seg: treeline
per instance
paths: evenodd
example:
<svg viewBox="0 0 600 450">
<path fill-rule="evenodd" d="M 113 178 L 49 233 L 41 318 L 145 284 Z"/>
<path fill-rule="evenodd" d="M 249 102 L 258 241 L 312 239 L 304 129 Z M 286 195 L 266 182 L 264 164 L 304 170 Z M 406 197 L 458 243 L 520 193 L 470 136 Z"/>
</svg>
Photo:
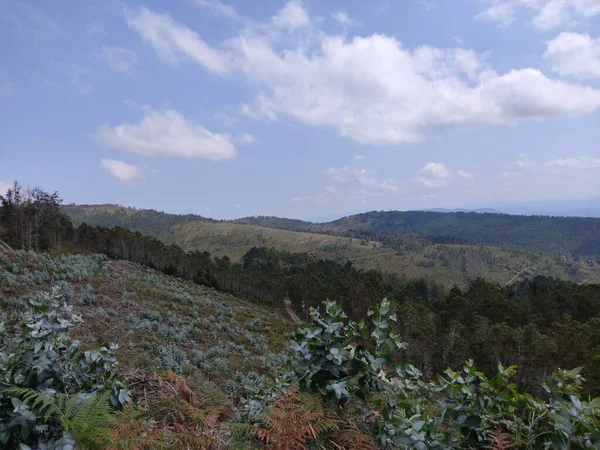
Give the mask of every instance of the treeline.
<svg viewBox="0 0 600 450">
<path fill-rule="evenodd" d="M 584 365 L 588 389 L 600 394 L 600 285 L 583 285 L 541 277 L 502 287 L 478 278 L 466 291 L 454 287 L 450 292 L 435 282 L 420 279 L 412 280 L 400 275 L 383 273 L 377 270 L 359 270 L 350 264 L 318 259 L 312 255 L 293 253 L 266 248 L 253 248 L 246 253 L 240 263 L 232 263 L 227 257 L 214 258 L 207 252 L 186 252 L 174 245 L 167 245 L 157 239 L 123 228 L 93 227 L 83 224 L 75 229 L 64 227 L 36 228 L 40 234 L 39 242 L 54 242 L 40 237 L 46 233 L 53 236 L 63 229 L 71 245 L 118 259 L 125 259 L 143 264 L 169 274 L 270 305 L 281 306 L 285 298 L 289 298 L 297 315 L 307 320 L 310 306 L 318 307 L 325 298 L 339 302 L 354 318 L 359 319 L 383 297 L 389 297 L 397 312 L 399 328 L 410 348 L 397 358 L 413 361 L 420 370 L 429 375 L 462 364 L 465 359 L 474 358 L 486 373 L 494 373 L 498 359 L 504 364 L 516 364 L 519 368 L 519 381 L 527 390 L 537 386 L 541 376 L 558 367 L 573 367 Z M 5 239 L 21 249 L 20 242 L 36 242 L 29 239 L 23 240 L 21 228 L 13 227 L 2 232 Z M 2 199 L 1 224 L 13 216 L 14 199 Z M 47 223 L 63 223 L 65 217 Z"/>
<path fill-rule="evenodd" d="M 50 194 L 37 187 L 32 189 L 24 189 L 15 182 L 5 195 L 0 197 L 0 239 L 10 246 L 27 250 L 44 251 L 56 249 L 60 250 L 63 243 L 72 237 L 73 228 L 69 219 L 60 209 L 61 200 L 57 192 Z"/>
<path fill-rule="evenodd" d="M 75 226 L 85 223 L 96 226 L 110 227 L 119 226 L 126 228 L 156 237 L 168 233 L 173 226 L 184 223 L 197 221 L 208 222 L 217 222 L 216 220 L 193 214 L 170 214 L 154 210 L 130 208 L 117 205 L 71 205 L 61 205 L 62 211 L 69 217 Z"/>
</svg>

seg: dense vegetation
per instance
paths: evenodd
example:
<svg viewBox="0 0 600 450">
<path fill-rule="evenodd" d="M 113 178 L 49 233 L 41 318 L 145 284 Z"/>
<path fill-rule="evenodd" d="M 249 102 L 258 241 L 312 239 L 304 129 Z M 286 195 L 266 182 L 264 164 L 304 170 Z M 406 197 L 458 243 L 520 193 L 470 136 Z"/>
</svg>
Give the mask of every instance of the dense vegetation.
<svg viewBox="0 0 600 450">
<path fill-rule="evenodd" d="M 110 263 L 98 255 L 50 258 L 30 252 L 18 252 L 0 259 L 2 267 L 25 268 L 10 285 L 0 283 L 4 295 L 2 321 L 7 324 L 0 361 L 0 442 L 4 448 L 67 450 L 78 448 L 132 449 L 285 448 L 438 448 L 558 448 L 562 449 L 597 448 L 600 442 L 598 433 L 600 401 L 581 398 L 581 370 L 558 370 L 542 382 L 539 397 L 519 391 L 512 383 L 516 368 L 498 365 L 490 378 L 479 371 L 470 360 L 431 379 L 412 364 L 393 364 L 394 353 L 405 352 L 407 345 L 393 329 L 399 317 L 393 304 L 385 299 L 369 312 L 367 320 L 348 321 L 340 305 L 327 301 L 320 312 L 312 308 L 308 326 L 299 328 L 288 352 L 265 354 L 265 350 L 284 343 L 285 318 L 274 317 L 259 307 L 138 267 Z M 119 339 L 123 347 L 112 344 L 93 347 L 98 338 Z M 29 290 L 50 282 L 58 283 L 51 293 Z M 91 295 L 86 286 L 97 286 Z M 26 329 L 21 338 L 15 329 Z M 128 381 L 132 390 L 120 384 Z"/>
<path fill-rule="evenodd" d="M 190 252 L 127 229 L 81 225 L 75 228 L 57 211 L 58 195 L 51 196 L 49 210 L 58 214 L 58 220 L 42 221 L 47 197 L 18 192 L 26 201 L 15 202 L 15 193 L 3 198 L 0 210 L 1 238 L 15 248 L 102 253 L 116 261 L 97 255 L 48 255 L 19 251 L 0 255 L 0 334 L 0 442 L 14 449 L 17 443 L 66 450 L 74 441 L 92 448 L 223 448 L 288 447 L 340 448 L 471 448 L 487 445 L 491 448 L 599 448 L 598 400 L 584 401 L 581 396 L 600 394 L 600 284 L 578 284 L 546 277 L 520 278 L 502 286 L 479 278 L 464 289 L 448 289 L 436 282 L 356 268 L 352 263 L 320 259 L 312 255 L 259 247 L 249 250 L 238 263 L 198 251 Z M 290 348 L 286 343 L 293 325 L 279 312 L 285 304 L 293 319 L 313 324 L 299 330 Z M 93 410 L 102 411 L 101 420 L 90 423 L 81 418 Z M 122 368 L 115 367 L 115 356 L 126 362 Z M 413 245 L 408 241 L 394 240 L 390 245 Z M 255 300 L 253 305 L 226 293 Z M 135 403 L 124 407 L 130 396 L 129 383 Z M 62 237 L 57 240 L 37 238 L 45 235 Z M 162 271 L 126 263 L 123 259 Z M 116 340 L 121 348 L 103 343 Z M 582 367 L 571 371 L 557 368 Z"/>
</svg>

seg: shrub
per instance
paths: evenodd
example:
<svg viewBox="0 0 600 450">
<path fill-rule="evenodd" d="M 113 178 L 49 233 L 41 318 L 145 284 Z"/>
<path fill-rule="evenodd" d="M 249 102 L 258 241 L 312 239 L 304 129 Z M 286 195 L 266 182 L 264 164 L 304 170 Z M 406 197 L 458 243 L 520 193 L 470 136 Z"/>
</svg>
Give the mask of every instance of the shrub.
<svg viewBox="0 0 600 450">
<path fill-rule="evenodd" d="M 91 305 L 95 304 L 96 298 L 96 293 L 94 287 L 89 284 L 88 284 L 83 288 L 81 298 L 81 304 L 84 305 Z"/>
<path fill-rule="evenodd" d="M 83 352 L 79 352 L 79 342 L 69 339 L 69 333 L 81 320 L 79 316 L 75 315 L 60 293 L 60 287 L 54 287 L 51 292 L 43 292 L 32 296 L 29 300 L 31 308 L 20 318 L 21 328 L 27 331 L 8 346 L 5 354 L 0 354 L 0 442 L 4 447 L 12 448 L 20 443 L 42 447 L 48 442 L 53 442 L 61 437 L 63 430 L 60 423 L 47 421 L 38 408 L 19 399 L 18 395 L 11 394 L 16 389 L 28 389 L 50 394 L 60 392 L 70 395 L 84 395 L 108 389 L 112 406 L 117 407 L 129 402 L 129 390 L 125 387 L 122 378 L 113 375 L 117 363 L 115 355 L 116 346 L 111 344 L 103 344 L 95 349 Z"/>
<path fill-rule="evenodd" d="M 171 344 L 166 346 L 160 346 L 157 351 L 157 356 L 161 364 L 165 367 L 172 370 L 176 373 L 181 373 L 184 367 L 188 362 L 185 353 L 175 345 Z"/>
</svg>

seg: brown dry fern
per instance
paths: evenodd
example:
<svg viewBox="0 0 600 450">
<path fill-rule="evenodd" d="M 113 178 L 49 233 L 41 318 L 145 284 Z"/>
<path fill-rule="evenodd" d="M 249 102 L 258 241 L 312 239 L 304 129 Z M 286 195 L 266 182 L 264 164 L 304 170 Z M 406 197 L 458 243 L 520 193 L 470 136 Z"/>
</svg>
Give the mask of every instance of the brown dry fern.
<svg viewBox="0 0 600 450">
<path fill-rule="evenodd" d="M 310 441 L 316 440 L 321 436 L 332 431 L 339 431 L 341 421 L 328 418 L 320 405 L 299 393 L 298 386 L 294 385 L 285 390 L 274 403 L 262 416 L 259 425 L 246 424 L 245 429 L 246 433 L 264 442 L 268 448 L 281 450 L 286 449 L 306 449 Z"/>
<path fill-rule="evenodd" d="M 518 443 L 510 442 L 511 435 L 505 431 L 497 428 L 491 432 L 489 436 L 490 444 L 484 447 L 485 449 L 492 450 L 505 450 L 516 449 L 522 446 Z"/>
</svg>

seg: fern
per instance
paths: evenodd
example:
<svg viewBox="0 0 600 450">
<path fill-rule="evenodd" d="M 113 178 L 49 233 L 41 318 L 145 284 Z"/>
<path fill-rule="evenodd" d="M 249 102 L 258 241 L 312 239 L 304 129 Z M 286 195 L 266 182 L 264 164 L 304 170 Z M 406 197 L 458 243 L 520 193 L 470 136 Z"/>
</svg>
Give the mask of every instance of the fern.
<svg viewBox="0 0 600 450">
<path fill-rule="evenodd" d="M 248 424 L 241 424 L 240 428 L 247 434 L 265 443 L 269 448 L 280 449 L 306 449 L 309 442 L 318 440 L 322 435 L 332 432 L 337 432 L 340 428 L 340 421 L 326 417 L 325 413 L 320 405 L 313 400 L 299 394 L 298 386 L 294 385 L 284 391 L 275 402 L 260 418 L 260 422 L 254 425 Z"/>
<path fill-rule="evenodd" d="M 518 443 L 512 443 L 510 440 L 511 435 L 506 432 L 499 429 L 496 429 L 491 432 L 489 436 L 490 444 L 484 447 L 485 449 L 492 450 L 503 450 L 516 449 L 522 446 Z"/>
<path fill-rule="evenodd" d="M 340 445 L 347 449 L 376 450 L 377 446 L 356 424 L 355 422 L 347 422 L 336 436 L 335 442 L 331 443 L 338 449 Z"/>
<path fill-rule="evenodd" d="M 146 419 L 144 413 L 137 408 L 133 404 L 129 404 L 124 407 L 122 411 L 117 412 L 112 418 L 110 427 L 105 432 L 103 439 L 106 446 L 106 450 L 140 450 L 169 448 L 164 441 L 165 428 L 156 428 L 155 422 Z"/>
<path fill-rule="evenodd" d="M 31 409 L 38 410 L 43 416 L 44 421 L 56 420 L 60 425 L 64 434 L 72 436 L 79 445 L 88 448 L 104 448 L 104 436 L 114 412 L 110 403 L 111 392 L 107 391 L 91 394 L 79 394 L 71 395 L 47 391 L 43 392 L 28 388 L 6 388 L 3 392 L 23 399 Z"/>
</svg>

